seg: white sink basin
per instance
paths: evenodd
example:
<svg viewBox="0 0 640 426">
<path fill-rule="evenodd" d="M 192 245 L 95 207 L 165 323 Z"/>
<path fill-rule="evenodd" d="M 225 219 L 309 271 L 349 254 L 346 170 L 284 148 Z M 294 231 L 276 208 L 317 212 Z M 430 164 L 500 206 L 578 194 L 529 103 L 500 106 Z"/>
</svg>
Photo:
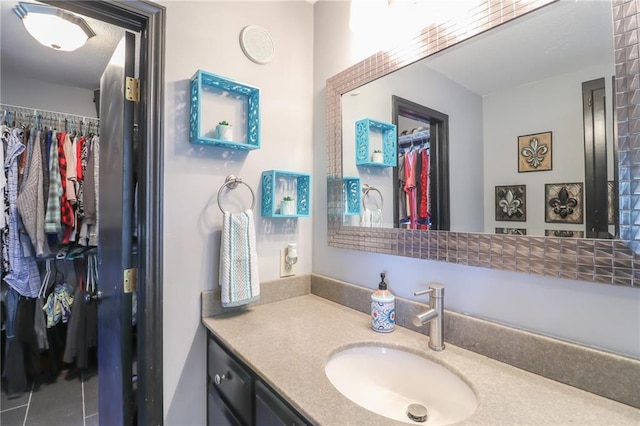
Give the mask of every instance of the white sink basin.
<svg viewBox="0 0 640 426">
<path fill-rule="evenodd" d="M 472 415 L 478 407 L 478 401 L 473 391 L 460 377 L 446 368 L 425 358 L 402 350 L 376 346 L 361 346 L 343 350 L 331 357 L 326 364 L 325 371 L 330 381 L 341 393 L 352 401 L 368 410 L 388 418 L 412 424 L 421 424 L 431 426 L 441 426 L 458 422 Z M 426 423 L 409 419 L 407 411 L 410 404 L 420 404 L 412 407 L 412 412 L 421 411 L 420 406 L 425 407 L 428 413 Z"/>
</svg>

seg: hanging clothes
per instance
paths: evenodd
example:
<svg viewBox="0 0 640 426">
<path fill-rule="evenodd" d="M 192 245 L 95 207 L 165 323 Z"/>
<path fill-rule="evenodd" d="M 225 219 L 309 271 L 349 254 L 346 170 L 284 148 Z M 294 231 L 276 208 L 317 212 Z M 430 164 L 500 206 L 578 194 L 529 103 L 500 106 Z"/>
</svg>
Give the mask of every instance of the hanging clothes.
<svg viewBox="0 0 640 426">
<path fill-rule="evenodd" d="M 5 360 L 3 376 L 7 381 L 7 394 L 9 399 L 18 398 L 28 390 L 28 378 L 38 378 L 40 373 L 39 350 L 34 326 L 35 306 L 35 299 L 21 296 L 15 289 L 9 287 L 7 297 L 8 317 L 6 331 Z"/>
<path fill-rule="evenodd" d="M 2 139 L 2 150 L 0 150 L 0 154 L 2 159 L 2 176 L 0 179 L 0 183 L 2 183 L 2 210 L 0 214 L 2 218 L 0 222 L 2 226 L 0 229 L 0 275 L 3 276 L 7 274 L 10 268 L 9 261 L 9 251 L 8 247 L 9 235 L 9 212 L 8 189 L 7 183 L 8 169 L 5 165 L 5 152 L 8 145 L 11 131 L 8 126 L 3 125 L 0 129 L 0 135 Z"/>
<path fill-rule="evenodd" d="M 98 246 L 98 217 L 97 208 L 99 200 L 99 193 L 98 189 L 99 185 L 99 138 L 97 135 L 92 137 L 90 146 L 87 155 L 87 166 L 84 174 L 83 195 L 83 208 L 84 220 L 81 229 L 79 242 L 81 245 Z"/>
<path fill-rule="evenodd" d="M 421 188 L 419 196 L 420 202 L 420 215 L 421 229 L 430 229 L 431 218 L 430 217 L 430 206 L 429 201 L 430 185 L 431 181 L 430 176 L 430 154 L 429 149 L 422 149 L 420 152 L 420 159 L 422 166 L 420 177 L 420 188 Z"/>
<path fill-rule="evenodd" d="M 407 196 L 404 190 L 405 182 L 405 164 L 404 151 L 400 151 L 398 158 L 398 179 L 397 186 L 398 190 L 396 191 L 397 195 L 398 209 L 399 226 L 403 226 L 405 224 L 408 217 L 407 205 L 406 200 Z"/>
<path fill-rule="evenodd" d="M 44 227 L 45 212 L 44 201 L 43 173 L 42 166 L 41 151 L 39 141 L 41 132 L 32 132 L 32 136 L 29 142 L 28 149 L 29 154 L 28 165 L 28 171 L 22 185 L 17 201 L 17 208 L 37 257 L 42 257 L 50 254 L 49 247 L 45 236 Z"/>
<path fill-rule="evenodd" d="M 408 207 L 410 223 L 409 228 L 412 229 L 416 229 L 417 225 L 417 213 L 416 172 L 417 152 L 413 150 L 409 150 L 405 155 L 405 182 L 404 191 L 407 193 L 409 209 Z"/>
<path fill-rule="evenodd" d="M 85 245 L 97 246 L 99 151 L 99 139 L 96 134 L 89 137 L 64 131 L 43 128 L 34 114 L 34 127 L 28 128 L 19 123 L 18 127 L 0 126 L 3 148 L 0 153 L 3 171 L 0 175 L 0 198 L 3 204 L 0 213 L 0 250 L 3 305 L 3 324 L 8 333 L 2 375 L 7 381 L 9 398 L 19 396 L 26 390 L 30 379 L 39 378 L 41 351 L 46 351 L 48 378 L 55 380 L 63 363 L 63 356 L 81 368 L 88 367 L 88 349 L 97 345 L 97 303 L 85 305 L 84 300 L 87 290 L 82 281 L 82 272 L 77 271 L 79 285 L 74 288 L 73 281 L 50 279 L 51 265 L 47 259 L 47 272 L 43 280 L 35 258 L 50 256 L 52 246 L 57 252 L 56 258 L 70 260 L 67 252 L 53 245 L 66 244 L 65 250 L 82 258 L 75 262 L 82 265 L 85 248 L 75 245 L 81 226 L 85 226 Z M 89 209 L 84 207 L 88 199 Z M 87 220 L 83 220 L 87 209 Z"/>
<path fill-rule="evenodd" d="M 89 295 L 93 279 L 93 264 L 91 255 L 88 259 L 89 266 L 83 268 L 84 260 L 75 260 L 76 276 L 79 281 L 75 291 L 74 299 L 76 303 L 73 304 L 71 315 L 68 326 L 64 355 L 64 362 L 69 363 L 75 362 L 78 368 L 83 369 L 88 367 L 89 355 L 89 349 L 93 347 L 97 346 L 97 304 L 94 302 L 84 303 L 85 296 Z M 87 277 L 86 282 L 83 278 L 85 274 L 84 269 L 86 270 Z"/>
<path fill-rule="evenodd" d="M 29 297 L 36 297 L 40 287 L 39 271 L 33 257 L 25 256 L 24 248 L 28 246 L 20 237 L 26 238 L 26 233 L 22 235 L 20 230 L 24 229 L 17 207 L 18 189 L 18 157 L 25 151 L 25 146 L 21 141 L 23 130 L 19 128 L 14 128 L 8 141 L 5 162 L 7 173 L 8 201 L 9 206 L 8 239 L 8 272 L 4 277 L 4 281 L 16 290 L 19 294 Z"/>
<path fill-rule="evenodd" d="M 51 241 L 55 242 L 62 233 L 62 229 L 60 211 L 60 201 L 63 191 L 59 168 L 57 133 L 56 131 L 50 131 L 47 136 L 47 144 L 49 148 L 49 189 L 47 201 L 47 207 L 45 217 L 45 232 L 52 235 Z"/>
</svg>

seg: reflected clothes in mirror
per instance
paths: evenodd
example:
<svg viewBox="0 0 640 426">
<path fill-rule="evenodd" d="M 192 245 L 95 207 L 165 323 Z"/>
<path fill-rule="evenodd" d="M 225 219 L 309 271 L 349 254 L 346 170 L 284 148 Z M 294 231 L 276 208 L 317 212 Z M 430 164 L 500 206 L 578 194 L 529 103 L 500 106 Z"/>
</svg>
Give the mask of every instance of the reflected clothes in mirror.
<svg viewBox="0 0 640 426">
<path fill-rule="evenodd" d="M 399 153 L 399 187 L 402 191 L 398 191 L 399 200 L 398 205 L 400 222 L 400 226 L 410 229 L 430 229 L 430 209 L 429 196 L 430 188 L 429 169 L 430 159 L 429 150 L 425 148 L 416 149 L 412 147 L 407 150 Z"/>
</svg>

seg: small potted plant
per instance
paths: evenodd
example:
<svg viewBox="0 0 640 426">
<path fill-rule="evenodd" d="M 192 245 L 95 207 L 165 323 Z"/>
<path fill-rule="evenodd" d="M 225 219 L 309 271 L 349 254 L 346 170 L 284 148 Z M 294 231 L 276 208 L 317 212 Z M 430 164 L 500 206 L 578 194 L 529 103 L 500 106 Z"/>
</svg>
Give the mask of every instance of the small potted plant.
<svg viewBox="0 0 640 426">
<path fill-rule="evenodd" d="M 371 161 L 374 163 L 383 163 L 384 161 L 383 155 L 381 150 L 377 149 L 375 150 L 374 150 L 371 156 Z"/>
<path fill-rule="evenodd" d="M 296 206 L 295 201 L 292 197 L 288 196 L 284 196 L 280 204 L 280 213 L 283 215 L 295 215 L 296 213 Z"/>
<path fill-rule="evenodd" d="M 216 126 L 216 138 L 221 140 L 228 141 L 232 141 L 233 137 L 233 128 L 228 122 L 223 120 Z"/>
</svg>

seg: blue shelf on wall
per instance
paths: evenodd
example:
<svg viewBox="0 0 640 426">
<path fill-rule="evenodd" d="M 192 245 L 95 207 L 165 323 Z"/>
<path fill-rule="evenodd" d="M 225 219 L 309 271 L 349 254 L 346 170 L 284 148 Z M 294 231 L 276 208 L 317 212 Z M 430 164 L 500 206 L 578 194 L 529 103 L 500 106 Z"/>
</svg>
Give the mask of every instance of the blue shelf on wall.
<svg viewBox="0 0 640 426">
<path fill-rule="evenodd" d="M 344 211 L 344 215 L 360 215 L 361 211 L 361 181 L 359 177 L 343 177 L 343 189 Z"/>
<path fill-rule="evenodd" d="M 357 121 L 355 125 L 356 145 L 356 165 L 361 166 L 384 167 L 393 167 L 397 166 L 397 126 L 393 124 L 367 118 Z M 373 162 L 371 157 L 375 149 L 381 149 L 383 156 L 383 162 Z M 372 138 L 375 134 L 379 138 Z"/>
<path fill-rule="evenodd" d="M 310 216 L 310 201 L 311 175 L 289 171 L 273 170 L 263 171 L 261 180 L 262 198 L 262 217 L 283 218 L 306 217 Z M 292 197 L 295 201 L 296 212 L 293 214 L 282 214 L 280 204 L 282 200 L 286 195 Z"/>
<path fill-rule="evenodd" d="M 252 150 L 260 148 L 260 89 L 199 69 L 190 80 L 190 143 L 243 150 Z M 214 104 L 218 101 L 233 105 L 242 109 L 241 126 L 234 126 L 234 140 L 224 140 L 216 138 L 215 130 L 216 124 L 220 121 L 230 119 L 222 116 L 216 117 L 211 116 L 214 111 L 204 110 L 205 97 Z"/>
</svg>

